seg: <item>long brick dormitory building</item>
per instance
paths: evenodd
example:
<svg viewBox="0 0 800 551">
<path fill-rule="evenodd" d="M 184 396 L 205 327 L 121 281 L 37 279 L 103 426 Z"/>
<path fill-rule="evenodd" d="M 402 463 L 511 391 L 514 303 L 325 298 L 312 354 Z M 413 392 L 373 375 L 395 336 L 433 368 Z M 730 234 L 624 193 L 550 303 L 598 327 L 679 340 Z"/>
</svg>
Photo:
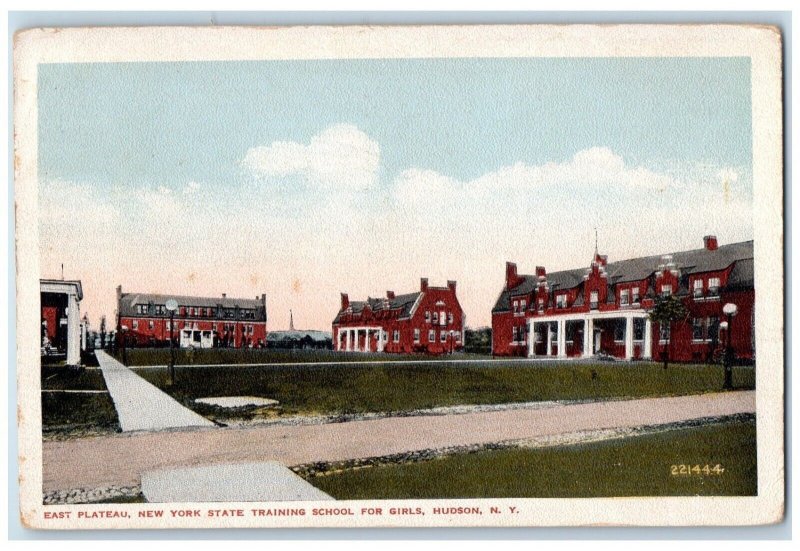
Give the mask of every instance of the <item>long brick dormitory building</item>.
<svg viewBox="0 0 800 551">
<path fill-rule="evenodd" d="M 515 263 L 507 262 L 505 285 L 492 311 L 492 354 L 506 356 L 590 357 L 602 354 L 628 359 L 659 359 L 666 347 L 669 358 L 678 361 L 707 361 L 728 337 L 720 328 L 720 322 L 727 318 L 722 310 L 726 303 L 734 303 L 738 310 L 731 324 L 731 343 L 736 357 L 753 359 L 755 351 L 753 241 L 718 246 L 716 236 L 705 236 L 703 248 L 608 263 L 606 256 L 595 254 L 589 267 L 548 273 L 544 267 L 537 266 L 533 275 L 519 275 Z M 648 318 L 657 294 L 674 294 L 682 300 L 688 312 L 686 321 L 662 328 Z"/>
<path fill-rule="evenodd" d="M 448 281 L 446 288 L 429 286 L 427 278 L 422 278 L 418 292 L 398 295 L 389 290 L 384 298 L 369 298 L 365 301 L 350 301 L 347 294 L 341 294 L 341 307 L 332 324 L 333 345 L 336 351 L 347 351 L 401 353 L 423 352 L 433 354 L 441 354 L 461 350 L 464 342 L 464 314 L 456 295 L 456 281 Z"/>
<path fill-rule="evenodd" d="M 140 293 L 123 293 L 120 285 L 117 289 L 117 334 L 122 338 L 124 332 L 129 343 L 144 346 L 168 345 L 170 337 L 170 315 L 166 308 L 167 301 L 172 298 L 178 302 L 178 308 L 174 315 L 175 326 L 173 334 L 177 345 L 181 347 L 208 348 L 216 347 L 243 348 L 266 346 L 267 322 L 266 295 L 252 299 L 229 298 L 224 294 L 220 297 L 202 297 L 180 296 Z"/>
</svg>

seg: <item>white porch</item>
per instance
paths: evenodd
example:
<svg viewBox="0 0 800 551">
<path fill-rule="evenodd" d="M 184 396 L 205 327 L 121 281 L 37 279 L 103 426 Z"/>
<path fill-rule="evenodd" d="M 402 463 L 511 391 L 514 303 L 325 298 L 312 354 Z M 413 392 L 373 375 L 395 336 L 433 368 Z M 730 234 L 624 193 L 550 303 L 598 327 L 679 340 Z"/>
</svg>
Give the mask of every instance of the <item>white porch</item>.
<svg viewBox="0 0 800 551">
<path fill-rule="evenodd" d="M 365 326 L 363 327 L 356 327 L 338 328 L 336 339 L 336 350 L 350 352 L 372 352 L 371 336 L 376 337 L 377 342 L 375 351 L 379 352 L 383 352 L 386 342 L 388 342 L 388 333 L 379 326 Z"/>
<path fill-rule="evenodd" d="M 652 359 L 652 324 L 646 312 L 640 311 L 612 311 L 610 312 L 593 312 L 578 314 L 568 314 L 559 316 L 533 317 L 528 320 L 528 357 L 542 357 L 542 354 L 536 355 L 536 348 L 538 331 L 540 324 L 546 324 L 545 343 L 545 357 L 567 358 L 567 322 L 581 322 L 583 331 L 583 343 L 581 357 L 586 358 L 592 357 L 600 351 L 601 341 L 601 331 L 595 328 L 595 322 L 601 320 L 623 319 L 625 324 L 624 337 L 624 359 L 631 360 L 634 356 L 634 319 L 644 320 L 644 332 L 641 344 L 641 359 Z"/>
</svg>

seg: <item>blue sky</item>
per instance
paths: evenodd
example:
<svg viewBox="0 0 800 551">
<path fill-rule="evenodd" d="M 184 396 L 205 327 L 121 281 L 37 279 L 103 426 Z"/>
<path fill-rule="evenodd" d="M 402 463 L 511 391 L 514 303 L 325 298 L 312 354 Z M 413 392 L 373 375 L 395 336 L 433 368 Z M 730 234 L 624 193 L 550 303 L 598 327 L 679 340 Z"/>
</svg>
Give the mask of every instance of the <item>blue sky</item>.
<svg viewBox="0 0 800 551">
<path fill-rule="evenodd" d="M 39 74 L 39 171 L 41 190 L 43 274 L 51 277 L 63 261 L 69 276 L 84 279 L 90 318 L 113 314 L 114 287 L 119 283 L 132 290 L 240 295 L 269 294 L 275 328 L 286 325 L 290 307 L 298 324 L 325 329 L 335 313 L 340 289 L 360 298 L 393 288 L 399 292 L 415 289 L 420 276 L 430 276 L 434 284 L 456 278 L 470 325 L 488 324 L 490 308 L 502 285 L 503 262 L 514 259 L 526 273 L 539 263 L 554 271 L 588 264 L 596 225 L 610 259 L 700 246 L 703 232 L 717 233 L 722 243 L 752 238 L 750 65 L 747 58 L 465 59 L 82 64 L 42 65 Z M 95 244 L 91 261 L 84 255 L 87 241 Z"/>
</svg>

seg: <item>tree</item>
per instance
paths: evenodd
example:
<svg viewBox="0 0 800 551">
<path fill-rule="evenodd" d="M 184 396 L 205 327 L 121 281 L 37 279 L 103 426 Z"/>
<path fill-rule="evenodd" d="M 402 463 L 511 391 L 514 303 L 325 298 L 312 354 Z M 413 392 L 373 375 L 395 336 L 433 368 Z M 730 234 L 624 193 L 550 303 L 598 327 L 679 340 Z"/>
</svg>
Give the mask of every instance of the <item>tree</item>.
<svg viewBox="0 0 800 551">
<path fill-rule="evenodd" d="M 652 322 L 658 323 L 660 328 L 666 325 L 670 330 L 670 335 L 674 323 L 680 321 L 685 321 L 688 316 L 688 312 L 682 300 L 675 295 L 663 296 L 660 295 L 655 297 L 655 303 L 653 309 L 649 312 L 649 317 Z M 664 369 L 667 369 L 669 357 L 668 348 L 668 342 L 665 342 L 662 356 L 664 363 Z"/>
</svg>

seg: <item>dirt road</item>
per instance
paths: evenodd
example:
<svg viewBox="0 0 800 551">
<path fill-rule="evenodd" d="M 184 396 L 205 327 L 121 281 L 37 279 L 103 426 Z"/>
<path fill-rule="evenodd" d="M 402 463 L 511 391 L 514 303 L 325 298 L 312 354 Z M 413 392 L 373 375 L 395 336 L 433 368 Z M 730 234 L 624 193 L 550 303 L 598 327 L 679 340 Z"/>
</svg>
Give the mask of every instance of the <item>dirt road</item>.
<svg viewBox="0 0 800 551">
<path fill-rule="evenodd" d="M 239 428 L 202 428 L 177 431 L 121 434 L 112 436 L 43 443 L 43 490 L 139 485 L 141 472 L 169 467 L 269 460 L 277 460 L 288 466 L 319 461 L 332 461 L 381 456 L 410 451 L 506 441 L 590 430 L 664 424 L 700 418 L 755 412 L 755 391 L 579 404 L 543 409 L 524 409 L 438 416 L 396 417 L 365 421 L 318 425 Z"/>
</svg>

